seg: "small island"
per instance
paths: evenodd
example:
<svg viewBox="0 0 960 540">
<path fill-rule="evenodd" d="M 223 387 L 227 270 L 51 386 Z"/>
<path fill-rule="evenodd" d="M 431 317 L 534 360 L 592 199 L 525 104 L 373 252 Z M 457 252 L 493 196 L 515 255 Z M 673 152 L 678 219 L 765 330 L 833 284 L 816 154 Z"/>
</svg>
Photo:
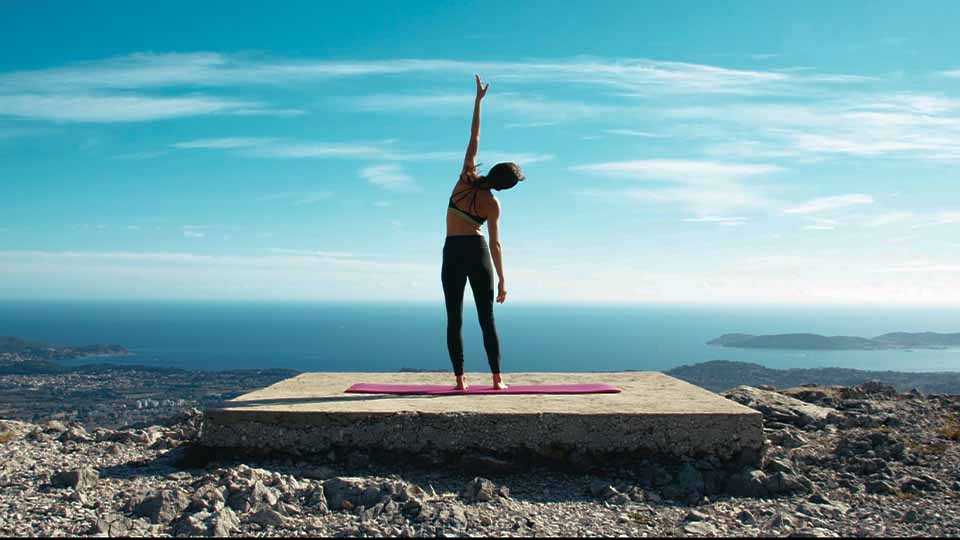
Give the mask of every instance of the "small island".
<svg viewBox="0 0 960 540">
<path fill-rule="evenodd" d="M 826 336 L 809 333 L 799 333 L 764 335 L 741 334 L 737 333 L 725 334 L 706 343 L 708 344 L 736 348 L 787 349 L 802 350 L 878 350 L 923 348 L 924 349 L 943 349 L 960 346 L 960 333 L 947 333 L 925 332 L 912 333 L 906 332 L 893 332 L 870 338 L 851 336 Z"/>
</svg>

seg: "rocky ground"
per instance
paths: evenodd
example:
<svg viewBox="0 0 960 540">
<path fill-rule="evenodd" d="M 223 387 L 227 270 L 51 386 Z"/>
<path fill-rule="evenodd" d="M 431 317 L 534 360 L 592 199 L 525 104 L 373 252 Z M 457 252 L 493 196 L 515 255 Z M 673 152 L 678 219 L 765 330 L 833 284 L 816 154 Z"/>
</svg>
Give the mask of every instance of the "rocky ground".
<svg viewBox="0 0 960 540">
<path fill-rule="evenodd" d="M 730 536 L 865 536 L 960 535 L 960 398 L 901 394 L 879 383 L 849 388 L 802 387 L 778 391 L 740 386 L 726 395 L 763 412 L 770 445 L 762 468 L 728 469 L 706 459 L 671 465 L 642 462 L 629 467 L 573 471 L 539 468 L 478 478 L 456 470 L 377 465 L 358 453 L 346 462 L 308 463 L 288 460 L 192 462 L 201 415 L 196 412 L 182 414 L 161 425 L 139 430 L 85 429 L 80 423 L 3 421 L 0 430 L 0 536 L 126 535 L 371 536 Z"/>
</svg>

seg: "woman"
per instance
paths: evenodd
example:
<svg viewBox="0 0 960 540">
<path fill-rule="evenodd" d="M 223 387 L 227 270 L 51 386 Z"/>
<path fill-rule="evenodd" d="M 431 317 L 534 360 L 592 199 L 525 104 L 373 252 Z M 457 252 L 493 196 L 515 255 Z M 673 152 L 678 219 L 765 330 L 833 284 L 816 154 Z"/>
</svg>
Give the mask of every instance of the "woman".
<svg viewBox="0 0 960 540">
<path fill-rule="evenodd" d="M 463 373 L 463 342 L 461 332 L 464 289 L 468 278 L 471 286 L 483 335 L 484 345 L 493 377 L 493 387 L 499 390 L 508 388 L 501 378 L 499 341 L 493 317 L 493 266 L 498 276 L 497 303 L 504 303 L 506 295 L 499 230 L 500 204 L 490 191 L 511 188 L 524 178 L 518 166 L 513 163 L 500 163 L 491 168 L 486 176 L 479 176 L 475 161 L 479 143 L 480 106 L 490 84 L 483 85 L 478 74 L 476 80 L 476 94 L 470 139 L 461 173 L 448 202 L 446 224 L 447 234 L 443 250 L 443 260 L 441 276 L 447 312 L 447 344 L 456 377 L 458 391 L 468 388 Z M 480 229 L 486 221 L 490 237 L 489 249 Z"/>
</svg>

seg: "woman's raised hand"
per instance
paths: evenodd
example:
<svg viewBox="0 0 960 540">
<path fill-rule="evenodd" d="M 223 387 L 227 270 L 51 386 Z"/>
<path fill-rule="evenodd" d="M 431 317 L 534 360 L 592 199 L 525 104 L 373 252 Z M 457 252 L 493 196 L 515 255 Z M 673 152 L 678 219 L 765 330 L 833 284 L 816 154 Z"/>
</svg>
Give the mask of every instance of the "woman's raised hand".
<svg viewBox="0 0 960 540">
<path fill-rule="evenodd" d="M 475 74 L 476 84 L 476 99 L 479 100 L 483 99 L 489 87 L 489 82 L 485 85 L 482 84 L 479 74 Z"/>
</svg>

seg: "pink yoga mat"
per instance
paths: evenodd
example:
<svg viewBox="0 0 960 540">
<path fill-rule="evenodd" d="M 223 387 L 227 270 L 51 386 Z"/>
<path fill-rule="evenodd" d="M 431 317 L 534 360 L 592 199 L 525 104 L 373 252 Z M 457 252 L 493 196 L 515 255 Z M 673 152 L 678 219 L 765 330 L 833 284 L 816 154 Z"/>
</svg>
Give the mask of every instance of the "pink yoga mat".
<svg viewBox="0 0 960 540">
<path fill-rule="evenodd" d="M 432 385 L 378 384 L 359 383 L 353 385 L 344 392 L 349 393 L 386 394 L 409 395 L 462 395 L 485 394 L 584 394 L 607 393 L 620 393 L 621 389 L 611 385 L 602 383 L 572 384 L 516 385 L 511 385 L 505 390 L 496 390 L 490 385 L 469 385 L 466 391 L 457 391 L 454 386 Z"/>
</svg>

